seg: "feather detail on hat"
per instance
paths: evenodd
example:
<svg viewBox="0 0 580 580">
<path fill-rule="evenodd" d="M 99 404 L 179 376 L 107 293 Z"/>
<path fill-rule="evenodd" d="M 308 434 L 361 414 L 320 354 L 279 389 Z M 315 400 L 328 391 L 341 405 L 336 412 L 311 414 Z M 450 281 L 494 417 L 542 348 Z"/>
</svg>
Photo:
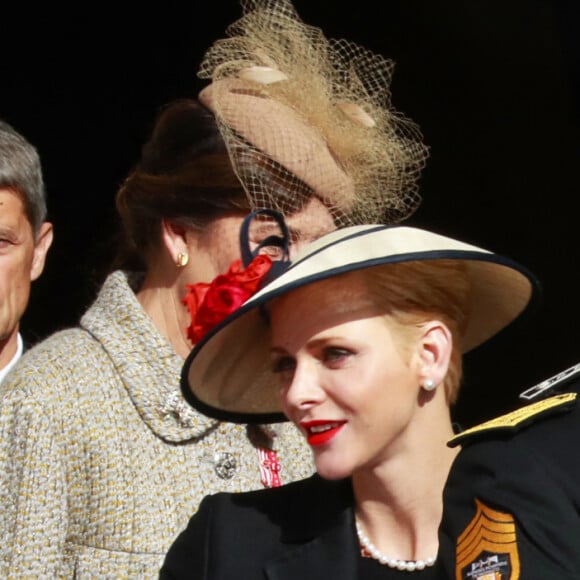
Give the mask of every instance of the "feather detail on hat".
<svg viewBox="0 0 580 580">
<path fill-rule="evenodd" d="M 374 127 L 376 124 L 373 118 L 368 114 L 358 105 L 354 103 L 349 103 L 346 102 L 342 103 L 337 103 L 337 107 L 338 107 L 354 122 L 358 123 L 366 127 Z"/>
<path fill-rule="evenodd" d="M 253 66 L 240 70 L 238 77 L 245 80 L 257 82 L 257 83 L 267 85 L 282 81 L 288 80 L 288 77 L 282 72 L 274 68 L 265 66 Z"/>
</svg>

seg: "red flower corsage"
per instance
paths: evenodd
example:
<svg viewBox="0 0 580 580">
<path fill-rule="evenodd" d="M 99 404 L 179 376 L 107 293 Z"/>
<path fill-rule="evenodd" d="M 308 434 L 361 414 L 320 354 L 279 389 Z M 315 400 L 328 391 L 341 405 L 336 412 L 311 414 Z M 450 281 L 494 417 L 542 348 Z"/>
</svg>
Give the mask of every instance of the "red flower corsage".
<svg viewBox="0 0 580 580">
<path fill-rule="evenodd" d="M 187 329 L 187 336 L 194 345 L 208 332 L 238 308 L 258 290 L 262 281 L 272 267 L 272 261 L 268 255 L 259 255 L 243 270 L 241 260 L 234 261 L 226 274 L 219 275 L 210 283 L 200 283 L 186 285 L 187 293 L 183 301 L 189 311 L 191 318 L 191 324 Z"/>
</svg>

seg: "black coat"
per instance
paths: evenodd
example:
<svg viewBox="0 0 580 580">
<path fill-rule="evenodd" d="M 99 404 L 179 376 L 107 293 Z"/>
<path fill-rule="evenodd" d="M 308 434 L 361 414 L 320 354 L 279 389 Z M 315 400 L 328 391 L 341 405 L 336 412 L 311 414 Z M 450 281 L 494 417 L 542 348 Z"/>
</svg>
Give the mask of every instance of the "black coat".
<svg viewBox="0 0 580 580">
<path fill-rule="evenodd" d="M 576 402 L 580 379 L 571 384 L 567 384 L 565 392 L 549 397 L 456 436 L 452 443 L 464 445 L 452 467 L 444 494 L 444 512 L 440 532 L 440 555 L 447 577 L 462 580 L 494 577 L 491 572 L 500 572 L 502 580 L 519 578 L 527 580 L 580 580 L 580 409 Z"/>
<path fill-rule="evenodd" d="M 236 494 L 222 493 L 206 497 L 184 531 L 178 537 L 167 553 L 160 575 L 162 580 L 354 580 L 359 577 L 360 551 L 354 523 L 353 496 L 350 480 L 328 481 L 315 475 L 305 480 L 288 484 L 278 488 Z M 446 578 L 439 574 L 437 567 L 428 569 L 425 573 L 411 574 L 380 566 L 379 577 L 395 578 L 417 576 L 417 580 L 421 578 Z"/>
<path fill-rule="evenodd" d="M 315 475 L 305 480 L 288 484 L 283 487 L 237 494 L 220 493 L 206 497 L 184 531 L 180 534 L 168 552 L 160 575 L 161 579 L 234 580 L 270 579 L 283 580 L 320 580 L 327 577 L 336 580 L 352 580 L 356 575 L 359 550 L 354 529 L 352 486 L 348 480 L 332 482 Z"/>
</svg>

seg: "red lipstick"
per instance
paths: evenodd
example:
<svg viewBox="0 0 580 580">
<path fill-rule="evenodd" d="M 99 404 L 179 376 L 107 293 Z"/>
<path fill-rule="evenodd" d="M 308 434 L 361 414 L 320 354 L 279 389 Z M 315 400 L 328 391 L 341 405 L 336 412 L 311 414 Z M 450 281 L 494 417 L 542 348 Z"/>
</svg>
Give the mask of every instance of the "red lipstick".
<svg viewBox="0 0 580 580">
<path fill-rule="evenodd" d="M 314 421 L 307 421 L 300 423 L 301 426 L 306 432 L 307 441 L 310 446 L 318 446 L 328 442 L 338 433 L 345 423 L 344 421 L 340 422 L 335 421 L 318 420 Z"/>
</svg>

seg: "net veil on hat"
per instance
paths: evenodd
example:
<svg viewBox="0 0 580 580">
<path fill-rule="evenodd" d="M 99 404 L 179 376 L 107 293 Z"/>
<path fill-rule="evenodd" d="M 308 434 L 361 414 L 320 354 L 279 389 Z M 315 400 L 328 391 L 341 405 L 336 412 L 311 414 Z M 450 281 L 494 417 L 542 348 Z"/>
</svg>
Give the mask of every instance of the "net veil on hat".
<svg viewBox="0 0 580 580">
<path fill-rule="evenodd" d="M 321 29 L 304 24 L 289 0 L 241 0 L 243 16 L 227 28 L 227 37 L 215 41 L 204 56 L 198 72 L 199 78 L 211 80 L 198 97 L 213 112 L 227 147 L 235 171 L 247 193 L 252 209 L 273 209 L 287 216 L 300 209 L 313 194 L 329 209 L 337 226 L 367 223 L 396 223 L 409 216 L 419 204 L 418 180 L 428 155 L 420 130 L 413 122 L 394 109 L 391 103 L 390 85 L 394 62 L 349 41 L 327 39 Z"/>
<path fill-rule="evenodd" d="M 422 229 L 403 226 L 363 225 L 346 227 L 326 235 L 311 243 L 292 262 L 287 270 L 263 288 L 205 336 L 194 348 L 188 357 L 182 370 L 181 385 L 185 399 L 199 411 L 216 419 L 240 423 L 271 423 L 287 420 L 281 412 L 278 396 L 278 379 L 271 371 L 269 324 L 262 308 L 275 298 L 301 287 L 345 273 L 372 267 L 387 267 L 396 263 L 431 260 L 457 260 L 463 263 L 470 288 L 466 326 L 462 338 L 462 353 L 478 346 L 506 327 L 525 311 L 539 291 L 539 286 L 534 276 L 521 265 L 508 258 L 466 243 Z"/>
</svg>

